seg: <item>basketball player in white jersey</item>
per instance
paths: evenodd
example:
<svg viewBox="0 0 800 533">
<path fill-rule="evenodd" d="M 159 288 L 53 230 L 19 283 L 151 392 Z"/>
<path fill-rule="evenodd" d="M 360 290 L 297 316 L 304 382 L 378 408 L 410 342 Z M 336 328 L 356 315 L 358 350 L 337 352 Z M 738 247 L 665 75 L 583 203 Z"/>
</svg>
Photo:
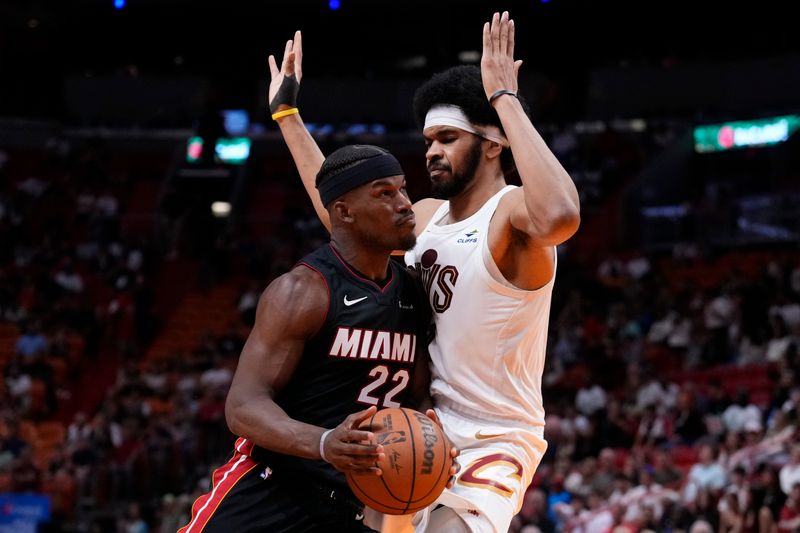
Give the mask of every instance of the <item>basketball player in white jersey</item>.
<svg viewBox="0 0 800 533">
<path fill-rule="evenodd" d="M 551 297 L 556 269 L 556 246 L 571 237 L 579 226 L 579 198 L 573 182 L 534 127 L 517 92 L 517 75 L 522 62 L 514 59 L 514 24 L 505 11 L 484 25 L 481 67 L 456 67 L 433 77 L 416 92 L 414 106 L 427 146 L 426 160 L 434 194 L 444 199 L 423 199 L 414 205 L 419 230 L 417 246 L 404 257 L 409 267 L 420 270 L 430 297 L 437 334 L 430 346 L 432 362 L 432 395 L 438 416 L 451 440 L 460 450 L 460 470 L 455 485 L 442 495 L 435 506 L 414 516 L 415 531 L 504 533 L 521 506 L 523 496 L 546 449 L 541 379 L 543 372 Z M 296 99 L 302 74 L 302 37 L 299 32 L 287 44 L 280 70 L 271 55 L 270 106 L 322 222 L 329 223 L 314 186 L 314 177 L 324 157 L 297 114 Z M 504 174 L 516 165 L 523 187 L 507 186 Z"/>
</svg>

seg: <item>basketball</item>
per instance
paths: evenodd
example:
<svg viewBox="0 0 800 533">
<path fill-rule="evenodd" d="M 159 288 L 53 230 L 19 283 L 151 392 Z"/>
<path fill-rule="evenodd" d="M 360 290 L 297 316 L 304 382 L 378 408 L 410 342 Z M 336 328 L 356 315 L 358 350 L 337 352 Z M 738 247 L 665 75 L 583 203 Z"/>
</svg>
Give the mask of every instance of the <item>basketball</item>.
<svg viewBox="0 0 800 533">
<path fill-rule="evenodd" d="M 378 443 L 383 445 L 385 458 L 376 465 L 382 469 L 382 475 L 366 474 L 347 474 L 347 481 L 354 494 L 367 506 L 383 513 L 396 515 L 413 513 L 433 503 L 443 491 L 448 481 L 453 460 L 450 455 L 450 444 L 439 426 L 424 414 L 409 408 L 388 408 L 377 412 L 361 429 L 374 432 Z"/>
</svg>

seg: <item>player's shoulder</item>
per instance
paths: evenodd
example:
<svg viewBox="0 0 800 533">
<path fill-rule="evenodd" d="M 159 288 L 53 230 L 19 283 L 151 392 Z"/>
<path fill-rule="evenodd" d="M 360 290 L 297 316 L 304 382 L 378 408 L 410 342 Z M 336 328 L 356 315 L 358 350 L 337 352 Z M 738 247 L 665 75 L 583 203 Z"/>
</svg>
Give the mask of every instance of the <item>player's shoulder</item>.
<svg viewBox="0 0 800 533">
<path fill-rule="evenodd" d="M 500 211 L 506 209 L 510 209 L 519 202 L 524 202 L 524 190 L 523 186 L 517 186 L 512 188 L 503 194 L 497 205 L 497 210 Z"/>
<path fill-rule="evenodd" d="M 318 331 L 325 321 L 328 314 L 330 298 L 325 279 L 318 272 L 298 264 L 291 270 L 273 280 L 263 292 L 259 300 L 254 330 L 276 332 L 280 335 L 301 338 L 308 338 Z"/>
<path fill-rule="evenodd" d="M 415 214 L 417 223 L 417 229 L 420 230 L 424 228 L 430 221 L 436 211 L 445 201 L 441 199 L 427 198 L 419 200 L 413 204 L 413 210 Z"/>
<path fill-rule="evenodd" d="M 327 308 L 329 297 L 329 292 L 327 281 L 319 271 L 303 263 L 298 263 L 294 268 L 273 280 L 262 294 L 261 300 L 269 303 L 270 307 L 286 312 L 292 310 L 300 312 L 312 310 L 316 308 Z"/>
</svg>

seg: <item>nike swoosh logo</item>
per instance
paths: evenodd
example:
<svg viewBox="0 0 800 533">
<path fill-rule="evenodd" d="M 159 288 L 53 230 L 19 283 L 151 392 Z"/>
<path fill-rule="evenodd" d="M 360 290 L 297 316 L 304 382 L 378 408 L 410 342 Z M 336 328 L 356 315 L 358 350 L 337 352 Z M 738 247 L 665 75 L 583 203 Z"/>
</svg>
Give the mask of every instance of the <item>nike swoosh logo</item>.
<svg viewBox="0 0 800 533">
<path fill-rule="evenodd" d="M 480 430 L 475 433 L 475 438 L 479 440 L 494 438 L 501 437 L 506 435 L 506 433 L 485 434 Z"/>
<path fill-rule="evenodd" d="M 345 306 L 351 306 L 364 300 L 368 298 L 367 296 L 366 296 L 352 300 L 348 300 L 348 298 L 346 294 L 344 297 L 344 302 Z"/>
</svg>

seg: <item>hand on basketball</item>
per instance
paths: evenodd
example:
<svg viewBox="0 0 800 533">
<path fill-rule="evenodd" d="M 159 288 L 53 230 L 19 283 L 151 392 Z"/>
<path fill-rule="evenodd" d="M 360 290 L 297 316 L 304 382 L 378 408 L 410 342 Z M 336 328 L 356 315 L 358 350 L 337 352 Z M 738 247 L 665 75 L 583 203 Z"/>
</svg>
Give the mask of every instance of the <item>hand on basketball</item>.
<svg viewBox="0 0 800 533">
<path fill-rule="evenodd" d="M 451 445 L 450 454 L 453 459 L 453 464 L 450 470 L 450 478 L 445 488 L 451 489 L 455 482 L 456 476 L 460 469 L 460 466 L 455 459 L 460 453 L 457 447 Z M 425 414 L 441 428 L 444 434 L 444 429 L 434 409 L 427 409 Z"/>
<path fill-rule="evenodd" d="M 274 56 L 270 55 L 268 59 L 271 79 L 268 92 L 268 104 L 272 113 L 285 109 L 296 107 L 296 101 L 302 76 L 302 38 L 301 33 L 298 29 L 294 36 L 294 40 L 287 41 L 281 66 L 279 70 Z"/>
<path fill-rule="evenodd" d="M 326 460 L 338 470 L 342 472 L 349 472 L 362 474 L 369 473 L 380 475 L 382 471 L 375 465 L 383 456 L 383 446 L 376 444 L 376 439 L 373 432 L 358 429 L 360 425 L 371 417 L 377 412 L 377 408 L 373 406 L 365 410 L 350 415 L 338 426 L 326 436 L 325 440 L 322 444 Z"/>
<path fill-rule="evenodd" d="M 494 13 L 491 22 L 485 23 L 483 30 L 483 48 L 481 60 L 481 75 L 487 99 L 491 97 L 496 91 L 503 89 L 518 91 L 518 72 L 523 60 L 514 60 L 515 27 L 513 20 L 509 19 L 509 13 L 505 10 L 502 14 Z"/>
</svg>

